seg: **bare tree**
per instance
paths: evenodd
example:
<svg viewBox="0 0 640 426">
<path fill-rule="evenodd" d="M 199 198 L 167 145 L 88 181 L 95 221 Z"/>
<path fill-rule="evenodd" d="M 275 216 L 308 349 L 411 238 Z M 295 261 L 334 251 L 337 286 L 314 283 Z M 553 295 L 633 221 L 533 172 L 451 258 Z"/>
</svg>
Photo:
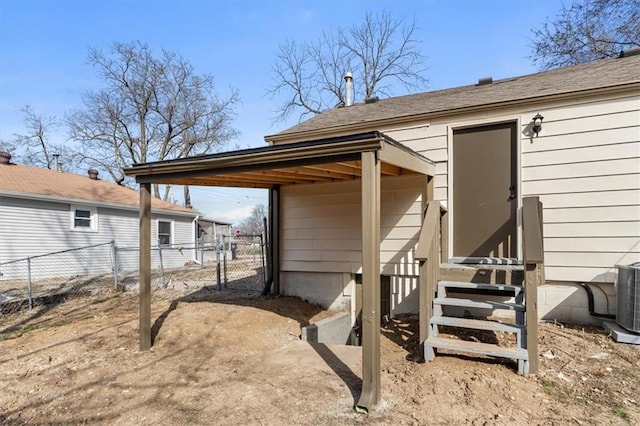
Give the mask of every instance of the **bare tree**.
<svg viewBox="0 0 640 426">
<path fill-rule="evenodd" d="M 402 18 L 395 18 L 388 10 L 377 14 L 366 13 L 363 23 L 347 29 L 341 28 L 325 32 L 316 41 L 300 43 L 288 40 L 281 44 L 272 67 L 274 85 L 267 93 L 272 99 L 282 96 L 284 100 L 278 109 L 276 120 L 284 120 L 293 113 L 299 113 L 301 119 L 310 114 L 317 114 L 329 108 L 345 103 L 344 84 L 343 77 L 346 72 L 352 72 L 354 79 L 355 99 L 364 99 L 373 95 L 388 96 L 393 93 L 392 84 L 399 83 L 408 90 L 423 89 L 428 81 L 423 75 L 424 58 L 420 50 L 420 41 L 414 38 L 416 27 L 415 19 L 408 21 Z"/>
<path fill-rule="evenodd" d="M 20 134 L 14 134 L 14 138 L 9 144 L 13 147 L 21 162 L 39 167 L 43 167 L 51 169 L 56 167 L 56 161 L 55 154 L 63 154 L 63 158 L 70 160 L 71 155 L 70 151 L 63 145 L 59 143 L 54 143 L 51 139 L 51 133 L 58 129 L 61 125 L 60 121 L 54 116 L 45 116 L 36 112 L 31 106 L 27 105 L 21 109 L 24 117 L 25 132 Z"/>
<path fill-rule="evenodd" d="M 83 108 L 72 112 L 67 117 L 71 138 L 83 145 L 82 160 L 92 166 L 106 170 L 117 184 L 128 184 L 123 168 L 133 164 L 179 158 L 214 152 L 235 136 L 238 132 L 230 126 L 238 96 L 234 89 L 228 97 L 220 97 L 216 95 L 213 76 L 209 74 L 197 75 L 189 62 L 174 52 L 164 50 L 156 57 L 146 44 L 135 42 L 131 43 L 114 43 L 108 54 L 92 47 L 89 51 L 89 63 L 95 67 L 104 86 L 102 90 L 84 93 L 83 98 Z M 185 202 L 190 203 L 187 189 L 185 189 Z M 170 193 L 167 187 L 162 197 L 166 199 Z M 155 196 L 160 198 L 159 188 L 155 187 Z"/>
<path fill-rule="evenodd" d="M 570 7 L 563 6 L 559 14 L 552 19 L 547 19 L 541 28 L 532 30 L 533 35 L 531 60 L 542 69 L 549 69 L 581 63 L 603 58 L 615 56 L 622 50 L 636 46 L 640 46 L 640 0 L 574 0 Z"/>
<path fill-rule="evenodd" d="M 16 147 L 14 144 L 5 140 L 0 140 L 0 152 L 6 152 L 15 155 Z"/>
<path fill-rule="evenodd" d="M 267 207 L 263 204 L 257 204 L 253 209 L 250 216 L 243 220 L 238 228 L 240 229 L 243 234 L 256 235 L 263 234 L 264 230 L 263 220 L 267 215 Z"/>
</svg>

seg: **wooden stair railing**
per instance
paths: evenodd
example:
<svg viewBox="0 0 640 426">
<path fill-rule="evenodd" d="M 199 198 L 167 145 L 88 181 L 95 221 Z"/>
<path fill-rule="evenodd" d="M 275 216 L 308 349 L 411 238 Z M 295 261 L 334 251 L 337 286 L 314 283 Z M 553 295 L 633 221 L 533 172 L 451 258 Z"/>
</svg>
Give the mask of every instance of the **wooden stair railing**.
<svg viewBox="0 0 640 426">
<path fill-rule="evenodd" d="M 545 283 L 544 270 L 543 223 L 542 204 L 537 197 L 523 197 L 522 217 L 523 229 L 522 235 L 523 239 L 523 252 L 525 276 L 524 280 L 525 288 L 526 320 L 527 337 L 526 341 L 528 354 L 529 373 L 536 373 L 538 369 L 538 321 L 537 298 L 537 287 Z"/>
<path fill-rule="evenodd" d="M 439 263 L 446 263 L 448 251 L 446 247 L 448 238 L 446 224 L 447 212 L 438 201 L 429 202 L 425 214 L 415 256 L 420 265 L 419 274 L 420 320 L 419 327 L 420 355 L 423 360 L 434 360 L 435 349 L 442 349 L 481 354 L 518 360 L 518 371 L 523 374 L 537 373 L 538 367 L 538 336 L 537 289 L 544 281 L 544 261 L 542 205 L 537 197 L 524 197 L 522 211 L 522 225 L 523 265 L 502 266 L 490 265 L 474 268 L 477 272 L 482 271 L 484 278 L 468 277 L 469 281 L 447 278 L 441 281 L 441 276 L 451 276 L 448 266 Z M 439 337 L 438 330 L 440 326 L 514 333 L 516 337 L 516 347 L 502 347 L 497 345 L 471 342 Z M 447 314 L 443 309 L 448 306 L 485 309 L 514 309 L 516 321 L 513 325 L 489 319 L 473 319 Z M 469 289 L 488 296 L 486 300 L 450 297 L 449 291 Z M 495 301 L 496 292 L 502 295 L 513 295 L 515 303 Z M 437 287 L 438 297 L 434 298 Z M 520 279 L 516 277 L 519 271 Z"/>
<path fill-rule="evenodd" d="M 427 206 L 414 258 L 419 261 L 419 347 L 421 360 L 425 359 L 424 344 L 429 334 L 429 321 L 433 315 L 433 306 L 435 290 L 439 279 L 440 261 L 446 261 L 448 251 L 446 248 L 448 243 L 447 210 L 439 201 L 430 201 Z M 427 358 L 432 358 L 434 354 L 427 354 Z"/>
</svg>

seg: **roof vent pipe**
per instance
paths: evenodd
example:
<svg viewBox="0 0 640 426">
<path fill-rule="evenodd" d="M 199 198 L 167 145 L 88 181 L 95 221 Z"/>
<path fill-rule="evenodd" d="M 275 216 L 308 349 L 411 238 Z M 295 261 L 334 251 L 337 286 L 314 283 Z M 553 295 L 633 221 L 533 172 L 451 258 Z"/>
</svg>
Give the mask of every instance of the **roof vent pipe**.
<svg viewBox="0 0 640 426">
<path fill-rule="evenodd" d="M 623 58 L 631 56 L 639 55 L 640 53 L 640 47 L 636 47 L 620 51 L 619 58 Z"/>
<path fill-rule="evenodd" d="M 0 151 L 0 164 L 10 164 L 10 162 L 12 155 L 8 152 Z"/>
<path fill-rule="evenodd" d="M 344 76 L 345 84 L 346 95 L 345 98 L 345 106 L 351 106 L 353 103 L 353 96 L 354 92 L 353 87 L 353 80 L 352 73 L 350 72 L 346 72 Z"/>
<path fill-rule="evenodd" d="M 56 170 L 56 171 L 61 172 L 62 172 L 62 164 L 60 160 L 60 155 L 59 153 L 55 153 L 53 154 Z"/>
<path fill-rule="evenodd" d="M 93 169 L 89 169 L 88 172 L 89 178 L 93 180 L 98 180 L 98 172 L 97 170 L 92 168 Z"/>
</svg>

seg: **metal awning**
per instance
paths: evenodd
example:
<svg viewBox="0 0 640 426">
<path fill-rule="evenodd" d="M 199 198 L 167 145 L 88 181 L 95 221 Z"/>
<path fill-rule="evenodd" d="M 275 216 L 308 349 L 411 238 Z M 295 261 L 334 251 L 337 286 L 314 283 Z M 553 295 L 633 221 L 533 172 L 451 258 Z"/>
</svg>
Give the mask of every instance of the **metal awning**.
<svg viewBox="0 0 640 426">
<path fill-rule="evenodd" d="M 359 134 L 295 143 L 232 151 L 194 157 L 139 164 L 125 169 L 125 174 L 135 177 L 138 183 L 155 183 L 183 185 L 259 188 L 271 188 L 282 185 L 318 183 L 360 179 L 362 175 L 361 153 L 375 151 L 379 155 L 382 176 L 397 176 L 411 174 L 434 175 L 434 164 L 423 156 L 409 149 L 380 132 L 370 132 Z"/>
<path fill-rule="evenodd" d="M 140 349 L 147 350 L 151 348 L 151 184 L 164 184 L 261 188 L 270 188 L 269 264 L 275 289 L 279 275 L 279 220 L 280 186 L 356 180 L 361 181 L 362 257 L 362 334 L 363 376 L 362 391 L 356 407 L 367 410 L 377 404 L 380 398 L 380 214 L 380 185 L 382 176 L 421 175 L 425 177 L 420 189 L 424 206 L 433 196 L 433 179 L 435 168 L 434 163 L 378 131 L 317 140 L 255 148 L 195 157 L 140 164 L 125 169 L 125 174 L 135 177 L 140 186 Z"/>
</svg>

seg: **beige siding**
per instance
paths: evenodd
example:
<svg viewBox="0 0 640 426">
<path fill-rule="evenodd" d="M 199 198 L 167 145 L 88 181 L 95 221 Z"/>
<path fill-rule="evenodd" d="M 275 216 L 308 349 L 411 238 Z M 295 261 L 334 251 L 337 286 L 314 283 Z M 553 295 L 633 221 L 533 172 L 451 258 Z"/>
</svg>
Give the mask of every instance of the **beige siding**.
<svg viewBox="0 0 640 426">
<path fill-rule="evenodd" d="M 546 268 L 546 278 L 551 281 L 596 282 L 612 282 L 615 278 L 615 265 L 640 261 L 640 97 L 636 95 L 611 99 L 600 95 L 589 100 L 532 105 L 529 111 L 512 108 L 439 118 L 409 126 L 377 129 L 434 161 L 436 165 L 435 198 L 446 203 L 448 198 L 449 136 L 454 128 L 518 120 L 521 126 L 520 141 L 520 196 L 540 196 L 544 204 Z M 283 270 L 357 272 L 360 267 L 360 182 L 334 185 L 328 195 L 322 185 L 306 187 L 283 188 Z M 410 276 L 417 273 L 412 257 L 419 225 L 419 196 L 410 189 L 410 178 L 398 178 L 397 195 L 383 184 L 382 256 L 384 273 Z M 545 117 L 539 137 L 531 137 L 531 119 L 538 111 Z M 394 294 L 410 294 L 398 287 Z M 388 201 L 398 196 L 398 203 Z"/>
<path fill-rule="evenodd" d="M 612 282 L 615 278 L 615 265 L 632 263 L 640 260 L 640 99 L 636 96 L 608 102 L 603 101 L 570 106 L 540 109 L 545 118 L 539 138 L 522 138 L 522 195 L 540 195 L 545 208 L 544 215 L 546 279 L 550 280 L 586 282 Z M 530 118 L 522 115 L 523 131 Z"/>
<path fill-rule="evenodd" d="M 435 119 L 425 126 L 402 129 L 382 129 L 385 133 L 436 162 L 435 198 L 446 202 L 448 193 L 447 178 L 448 168 L 448 135 L 452 129 L 464 126 L 489 124 L 501 121 L 519 120 L 521 124 L 520 145 L 520 196 L 539 195 L 545 207 L 545 245 L 547 265 L 547 280 L 611 282 L 615 279 L 615 265 L 640 261 L 640 96 L 628 96 L 617 99 L 600 99 L 570 104 L 551 104 L 526 111 L 507 109 L 494 113 L 480 113 Z M 539 111 L 545 117 L 539 137 L 530 137 L 530 120 Z"/>
<path fill-rule="evenodd" d="M 434 162 L 436 166 L 436 174 L 434 184 L 434 199 L 442 202 L 446 205 L 448 197 L 447 193 L 448 189 L 447 174 L 448 170 L 447 163 L 448 159 L 447 130 L 447 125 L 442 123 L 428 126 L 418 126 L 407 129 L 383 129 L 382 131 L 392 138 L 400 142 Z"/>
<path fill-rule="evenodd" d="M 361 206 L 360 181 L 282 187 L 281 249 L 282 271 L 333 272 L 358 273 L 361 268 Z M 419 192 L 421 177 L 409 176 L 381 179 L 381 253 L 382 273 L 392 275 L 415 275 L 413 255 L 420 226 L 420 196 Z"/>
</svg>

